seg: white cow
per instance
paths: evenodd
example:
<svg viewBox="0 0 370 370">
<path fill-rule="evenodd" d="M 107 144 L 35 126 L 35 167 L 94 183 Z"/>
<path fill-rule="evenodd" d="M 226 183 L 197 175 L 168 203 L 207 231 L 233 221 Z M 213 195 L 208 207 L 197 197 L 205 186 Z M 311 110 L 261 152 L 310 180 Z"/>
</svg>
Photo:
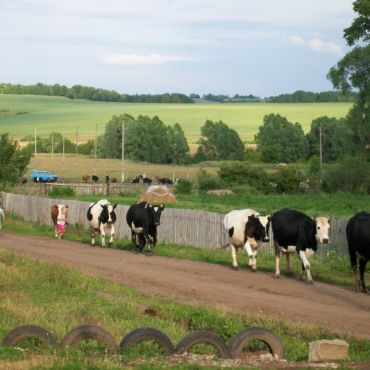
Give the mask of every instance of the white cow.
<svg viewBox="0 0 370 370">
<path fill-rule="evenodd" d="M 95 246 L 95 234 L 98 233 L 100 234 L 100 243 L 101 247 L 105 247 L 105 241 L 106 229 L 110 229 L 110 234 L 109 245 L 112 245 L 115 233 L 114 223 L 116 222 L 116 218 L 115 209 L 117 204 L 112 205 L 108 200 L 103 199 L 95 203 L 91 203 L 88 209 L 87 214 L 87 218 L 89 221 L 92 228 L 92 235 L 91 245 Z"/>
<path fill-rule="evenodd" d="M 225 216 L 223 221 L 225 229 L 228 233 L 230 244 L 232 260 L 232 266 L 234 270 L 238 270 L 238 265 L 236 257 L 236 250 L 243 247 L 249 257 L 248 266 L 250 266 L 254 272 L 256 269 L 256 258 L 258 253 L 258 249 L 262 241 L 266 242 L 269 241 L 269 230 L 270 216 L 261 216 L 257 211 L 250 209 L 244 209 L 242 210 L 233 210 Z M 258 221 L 257 225 L 255 221 Z"/>
</svg>

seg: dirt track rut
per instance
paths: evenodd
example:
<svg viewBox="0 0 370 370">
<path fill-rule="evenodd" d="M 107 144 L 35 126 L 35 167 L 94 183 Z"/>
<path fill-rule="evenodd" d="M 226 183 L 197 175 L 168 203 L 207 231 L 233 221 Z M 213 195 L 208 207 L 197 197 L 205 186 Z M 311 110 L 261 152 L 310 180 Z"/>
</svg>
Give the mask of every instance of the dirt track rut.
<svg viewBox="0 0 370 370">
<path fill-rule="evenodd" d="M 299 323 L 307 325 L 324 326 L 341 333 L 352 335 L 358 338 L 370 338 L 370 295 L 358 294 L 354 290 L 318 282 L 311 286 L 290 278 L 283 277 L 279 280 L 274 279 L 272 274 L 260 272 L 254 273 L 245 270 L 234 272 L 230 267 L 157 256 L 136 255 L 132 252 L 112 249 L 104 249 L 75 242 L 15 233 L 3 230 L 0 234 L 0 248 L 31 258 L 49 262 L 101 277 L 133 287 L 145 294 L 164 297 L 187 303 L 217 307 L 223 310 L 247 314 L 263 314 L 284 319 L 293 324 Z"/>
</svg>

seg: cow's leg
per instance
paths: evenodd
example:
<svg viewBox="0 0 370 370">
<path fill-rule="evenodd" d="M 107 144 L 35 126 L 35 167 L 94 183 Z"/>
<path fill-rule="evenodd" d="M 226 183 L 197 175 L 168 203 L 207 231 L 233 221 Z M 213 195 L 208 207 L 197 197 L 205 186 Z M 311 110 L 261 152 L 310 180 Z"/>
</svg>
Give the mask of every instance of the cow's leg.
<svg viewBox="0 0 370 370">
<path fill-rule="evenodd" d="M 367 261 L 361 258 L 359 261 L 360 280 L 361 284 L 361 292 L 367 293 L 367 290 L 365 285 L 364 274 L 367 262 Z"/>
<path fill-rule="evenodd" d="M 238 269 L 238 267 L 236 255 L 236 249 L 234 245 L 230 243 L 231 254 L 232 260 L 232 266 L 233 270 L 237 271 Z"/>
<path fill-rule="evenodd" d="M 244 249 L 247 253 L 249 257 L 252 257 L 253 255 L 253 251 L 250 243 L 247 237 L 247 240 L 244 245 Z"/>
<path fill-rule="evenodd" d="M 115 229 L 113 224 L 112 223 L 110 230 L 110 237 L 108 245 L 111 246 L 112 246 L 114 239 L 115 233 Z"/>
<path fill-rule="evenodd" d="M 256 272 L 257 270 L 256 264 L 256 260 L 258 252 L 258 249 L 253 249 L 252 262 L 251 268 L 253 272 Z"/>
<path fill-rule="evenodd" d="M 280 278 L 280 255 L 281 253 L 280 248 L 276 242 L 274 242 L 275 250 L 275 278 Z"/>
<path fill-rule="evenodd" d="M 287 266 L 287 271 L 289 275 L 292 275 L 292 268 L 291 257 L 291 253 L 288 252 L 284 255 L 286 256 Z"/>
<path fill-rule="evenodd" d="M 93 246 L 95 246 L 95 241 L 96 231 L 97 233 L 99 229 L 97 229 L 93 227 L 92 226 L 91 239 L 92 237 L 91 244 Z"/>
<path fill-rule="evenodd" d="M 349 247 L 350 261 L 352 269 L 354 274 L 355 284 L 357 291 L 361 292 L 361 282 L 360 275 L 358 271 L 358 267 L 357 256 L 355 251 L 353 248 Z"/>
<path fill-rule="evenodd" d="M 101 224 L 100 227 L 100 246 L 104 248 L 105 246 L 105 228 L 103 224 Z"/>
<path fill-rule="evenodd" d="M 54 225 L 55 237 L 56 238 L 58 238 L 59 230 L 56 225 Z"/>
<path fill-rule="evenodd" d="M 313 284 L 313 282 L 310 270 L 310 264 L 307 258 L 305 251 L 301 251 L 303 250 L 299 251 L 299 255 L 303 265 L 304 271 L 306 272 L 307 282 L 307 283 L 312 284 Z"/>
</svg>

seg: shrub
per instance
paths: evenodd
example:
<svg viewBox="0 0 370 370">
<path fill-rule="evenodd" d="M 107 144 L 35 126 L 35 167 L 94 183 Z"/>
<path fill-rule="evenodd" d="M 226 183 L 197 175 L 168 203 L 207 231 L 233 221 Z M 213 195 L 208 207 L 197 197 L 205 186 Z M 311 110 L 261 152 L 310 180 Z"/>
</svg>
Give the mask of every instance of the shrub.
<svg viewBox="0 0 370 370">
<path fill-rule="evenodd" d="M 198 190 L 201 191 L 205 191 L 209 190 L 216 189 L 220 186 L 220 182 L 218 177 L 208 172 L 203 169 L 200 169 L 197 173 L 197 178 Z"/>
<path fill-rule="evenodd" d="M 346 192 L 369 192 L 370 188 L 370 165 L 363 157 L 345 157 L 343 160 L 327 169 L 325 172 L 323 180 L 323 186 L 324 190 L 330 193 L 341 191 Z"/>
<path fill-rule="evenodd" d="M 69 187 L 64 187 L 55 186 L 50 190 L 48 191 L 48 195 L 52 197 L 56 197 L 71 196 L 75 196 L 75 190 Z"/>
<path fill-rule="evenodd" d="M 183 194 L 190 194 L 192 190 L 192 182 L 188 180 L 184 179 L 179 179 L 178 183 L 176 186 L 176 193 Z"/>
<path fill-rule="evenodd" d="M 249 185 L 257 189 L 262 191 L 266 191 L 269 185 L 269 179 L 267 173 L 260 167 L 252 167 L 245 163 L 232 163 L 234 164 L 221 166 L 218 175 L 223 182 L 228 185 Z"/>
<path fill-rule="evenodd" d="M 292 168 L 287 168 L 279 169 L 276 173 L 271 176 L 271 181 L 275 184 L 274 191 L 278 193 L 297 193 L 299 190 L 299 184 L 304 176 L 298 171 Z"/>
</svg>

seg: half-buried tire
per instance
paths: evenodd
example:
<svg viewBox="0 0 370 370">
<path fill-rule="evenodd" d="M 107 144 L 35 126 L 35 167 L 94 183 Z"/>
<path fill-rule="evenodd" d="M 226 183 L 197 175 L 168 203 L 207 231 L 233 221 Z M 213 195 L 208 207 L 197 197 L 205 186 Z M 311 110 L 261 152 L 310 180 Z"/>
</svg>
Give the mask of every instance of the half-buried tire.
<svg viewBox="0 0 370 370">
<path fill-rule="evenodd" d="M 55 346 L 56 342 L 54 336 L 48 331 L 41 327 L 32 325 L 25 325 L 17 327 L 6 335 L 2 342 L 4 346 L 15 346 L 19 342 L 24 339 L 37 339 L 41 341 L 44 345 L 51 346 Z"/>
<path fill-rule="evenodd" d="M 176 353 L 180 353 L 189 352 L 193 346 L 200 344 L 205 344 L 210 345 L 217 350 L 220 357 L 224 359 L 231 358 L 226 344 L 222 338 L 213 332 L 206 330 L 198 330 L 190 333 L 183 338 L 178 344 L 175 350 Z"/>
<path fill-rule="evenodd" d="M 271 354 L 277 359 L 284 359 L 285 355 L 284 348 L 282 343 L 278 336 L 274 334 L 271 330 L 263 328 L 255 327 L 247 328 L 234 335 L 228 342 L 228 349 L 231 357 L 235 359 L 240 357 L 243 351 L 243 349 L 249 342 L 254 340 L 264 342 L 267 346 Z"/>
<path fill-rule="evenodd" d="M 116 342 L 112 335 L 108 332 L 99 326 L 91 325 L 85 324 L 87 325 L 81 325 L 73 329 L 65 335 L 60 344 L 60 348 L 64 348 L 68 346 L 73 346 L 80 342 L 80 341 L 88 339 L 92 339 L 97 341 L 103 344 L 111 351 L 115 350 L 117 346 Z"/>
<path fill-rule="evenodd" d="M 148 327 L 139 328 L 132 331 L 125 336 L 124 337 L 119 345 L 120 349 L 122 350 L 130 346 L 141 342 L 150 341 L 155 342 L 167 355 L 171 355 L 174 351 L 174 347 L 171 341 L 168 336 L 161 331 L 157 329 Z"/>
</svg>

